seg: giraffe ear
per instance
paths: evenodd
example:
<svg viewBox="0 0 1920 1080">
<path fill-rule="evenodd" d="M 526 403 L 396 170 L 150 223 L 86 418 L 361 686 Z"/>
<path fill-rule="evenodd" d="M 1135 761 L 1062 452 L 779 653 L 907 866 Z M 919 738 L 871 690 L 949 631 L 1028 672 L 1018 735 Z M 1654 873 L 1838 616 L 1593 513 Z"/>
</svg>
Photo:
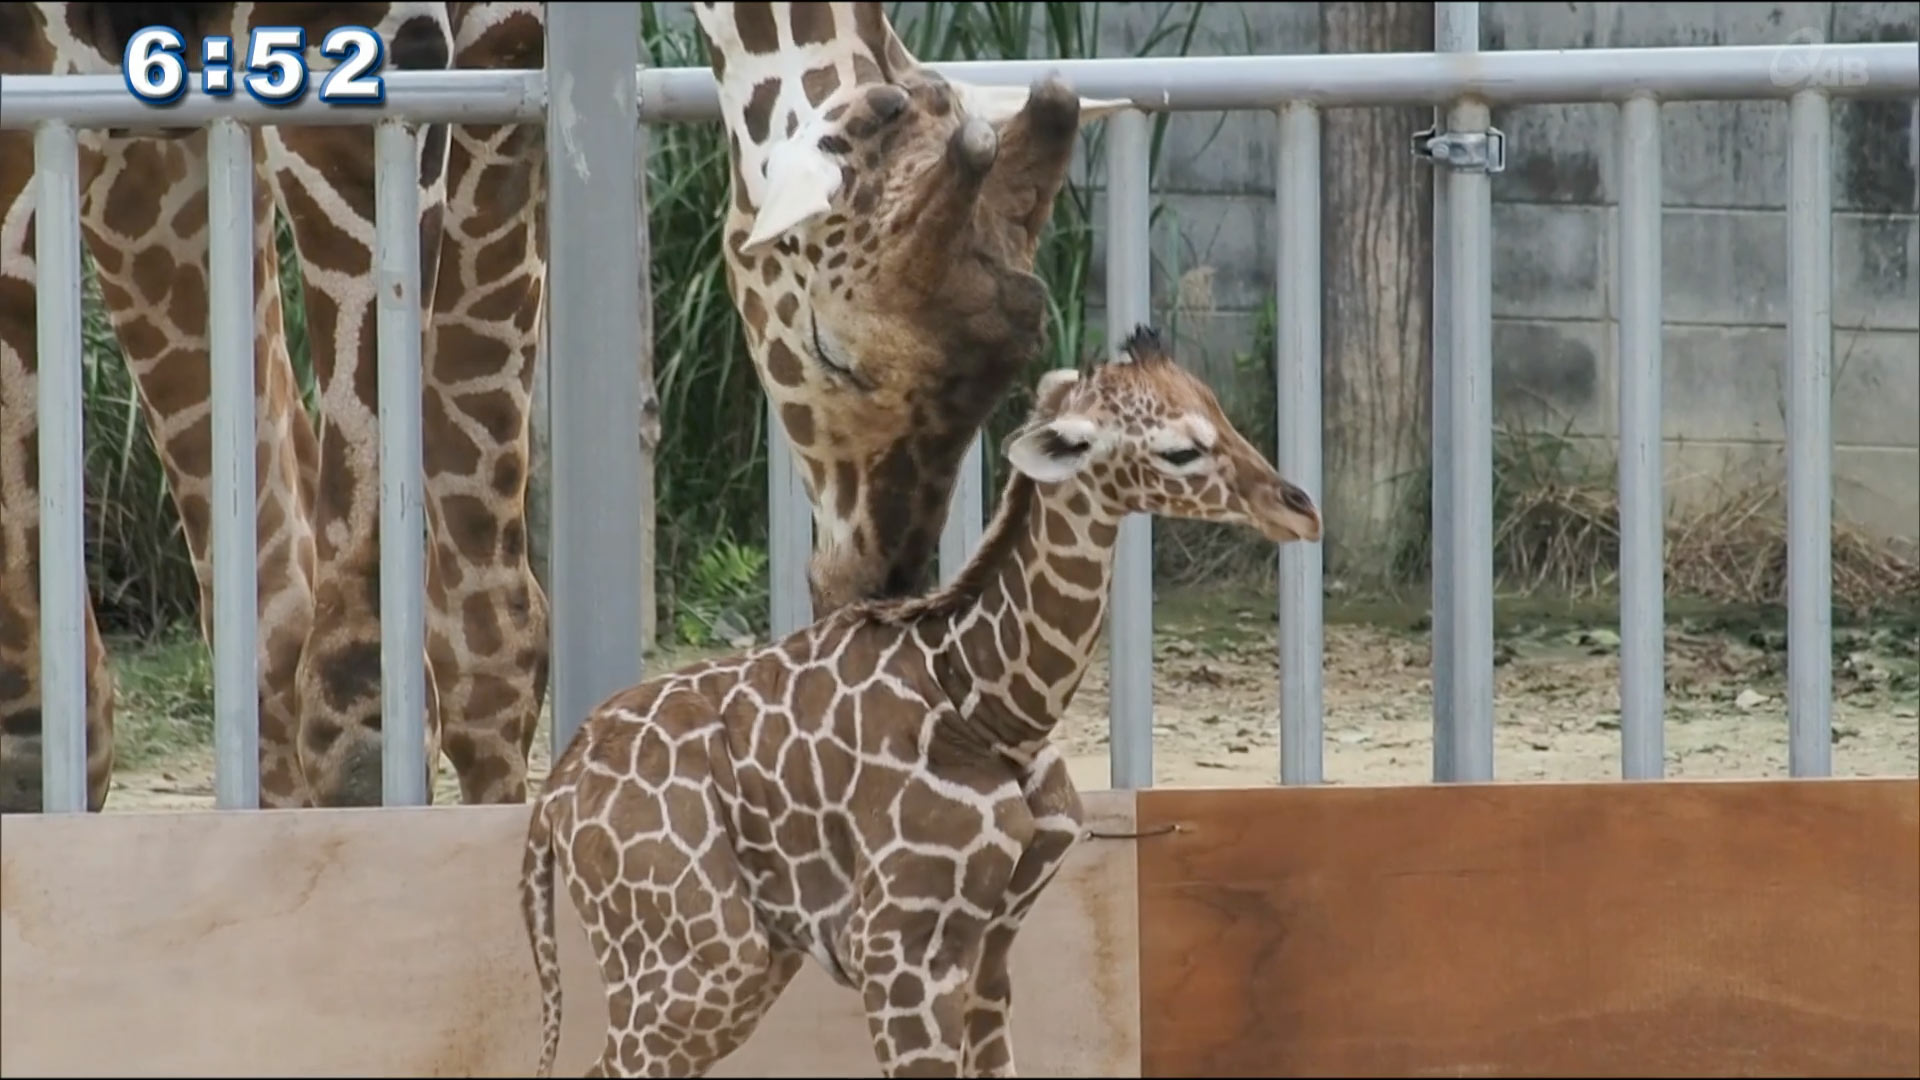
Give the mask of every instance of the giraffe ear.
<svg viewBox="0 0 1920 1080">
<path fill-rule="evenodd" d="M 753 253 L 828 212 L 841 184 L 842 171 L 818 146 L 818 140 L 810 137 L 792 137 L 783 141 L 770 152 L 763 200 L 748 236 L 742 246 L 744 252 Z"/>
<path fill-rule="evenodd" d="M 1068 479 L 1079 472 L 1090 459 L 1099 429 L 1091 420 L 1080 416 L 1065 416 L 1032 426 L 1014 436 L 1007 448 L 1008 462 L 1017 470 L 1039 483 L 1055 483 Z"/>
<path fill-rule="evenodd" d="M 967 115 L 981 117 L 997 127 L 1008 121 L 1024 109 L 1031 94 L 1031 87 L 1000 85 L 975 85 L 956 81 L 952 84 Z M 1126 99 L 1096 99 L 1081 97 L 1079 101 L 1079 116 L 1081 123 L 1106 116 L 1132 106 L 1132 102 Z"/>
</svg>

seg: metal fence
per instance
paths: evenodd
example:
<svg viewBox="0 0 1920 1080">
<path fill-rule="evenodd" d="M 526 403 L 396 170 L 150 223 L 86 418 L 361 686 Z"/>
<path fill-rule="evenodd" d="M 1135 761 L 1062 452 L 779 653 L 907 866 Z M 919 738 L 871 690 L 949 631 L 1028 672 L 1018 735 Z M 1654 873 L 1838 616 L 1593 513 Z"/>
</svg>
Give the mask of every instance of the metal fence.
<svg viewBox="0 0 1920 1080">
<path fill-rule="evenodd" d="M 1106 119 L 1109 340 L 1149 317 L 1150 112 L 1260 109 L 1277 113 L 1278 469 L 1316 497 L 1320 494 L 1320 110 L 1336 106 L 1430 105 L 1436 122 L 1414 145 L 1436 165 L 1433 449 L 1434 779 L 1492 779 L 1493 673 L 1490 175 L 1502 166 L 1506 139 L 1488 125 L 1491 104 L 1617 103 L 1621 110 L 1619 210 L 1622 776 L 1657 779 L 1663 770 L 1663 605 L 1661 423 L 1661 102 L 1770 99 L 1790 102 L 1788 470 L 1790 773 L 1830 774 L 1831 282 L 1831 99 L 1920 93 L 1920 54 L 1911 43 L 1478 52 L 1478 3 L 1439 3 L 1435 53 L 934 63 L 957 80 L 1021 86 L 1057 69 L 1086 97 L 1127 98 L 1139 106 Z M 210 126 L 211 328 L 215 483 L 213 635 L 217 806 L 252 807 L 258 786 L 253 534 L 253 489 L 251 123 L 377 125 L 384 791 L 387 805 L 423 803 L 420 325 L 413 131 L 426 122 L 546 121 L 550 176 L 551 371 L 553 712 L 557 748 L 598 700 L 640 678 L 640 557 L 638 319 L 629 289 L 638 279 L 640 125 L 717 119 L 716 84 L 704 68 L 640 68 L 637 5 L 550 5 L 547 71 L 390 72 L 383 104 L 338 110 L 310 98 L 287 108 L 189 91 L 169 109 L 171 126 Z M 4 77 L 0 127 L 36 130 L 45 809 L 76 812 L 85 806 L 80 282 L 76 128 L 153 126 L 157 116 L 116 75 Z M 1136 515 L 1123 527 L 1111 612 L 1111 784 L 1124 789 L 1152 784 L 1152 590 L 1148 520 Z M 1320 547 L 1301 543 L 1279 553 L 1281 782 L 1322 781 Z M 772 622 L 776 633 L 805 624 L 811 512 L 777 423 L 770 422 Z M 983 496 L 976 443 L 939 551 L 944 575 L 962 565 L 981 535 Z"/>
</svg>

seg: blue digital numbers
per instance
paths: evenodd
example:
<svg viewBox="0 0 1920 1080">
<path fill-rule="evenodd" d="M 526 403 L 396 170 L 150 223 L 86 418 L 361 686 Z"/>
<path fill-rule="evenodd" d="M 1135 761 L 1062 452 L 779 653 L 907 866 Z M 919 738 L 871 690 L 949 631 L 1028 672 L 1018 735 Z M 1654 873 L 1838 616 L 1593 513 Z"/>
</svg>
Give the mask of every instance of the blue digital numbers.
<svg viewBox="0 0 1920 1080">
<path fill-rule="evenodd" d="M 385 59 L 383 41 L 372 29 L 360 26 L 342 26 L 332 30 L 326 35 L 321 48 L 322 55 L 338 62 L 322 81 L 317 94 L 323 102 L 340 105 L 377 105 L 385 102 L 384 80 L 379 75 Z"/>
<path fill-rule="evenodd" d="M 385 103 L 385 85 L 381 73 L 386 58 L 384 42 L 373 29 L 363 26 L 339 26 L 328 31 L 319 46 L 319 54 L 333 65 L 313 80 L 308 67 L 306 29 L 295 26 L 261 26 L 250 31 L 242 54 L 230 36 L 209 36 L 201 40 L 200 90 L 204 95 L 228 97 L 239 87 L 265 106 L 286 107 L 300 103 L 315 80 L 318 100 L 330 106 L 376 106 Z M 191 76 L 185 56 L 187 38 L 175 28 L 156 25 L 143 28 L 130 37 L 122 60 L 123 81 L 135 99 L 152 106 L 170 106 L 186 96 Z"/>
<path fill-rule="evenodd" d="M 123 78 L 129 90 L 139 101 L 161 107 L 176 102 L 185 94 L 188 83 L 184 57 L 185 39 L 177 30 L 162 26 L 150 26 L 140 30 L 129 38 L 123 58 L 122 68 Z"/>
</svg>

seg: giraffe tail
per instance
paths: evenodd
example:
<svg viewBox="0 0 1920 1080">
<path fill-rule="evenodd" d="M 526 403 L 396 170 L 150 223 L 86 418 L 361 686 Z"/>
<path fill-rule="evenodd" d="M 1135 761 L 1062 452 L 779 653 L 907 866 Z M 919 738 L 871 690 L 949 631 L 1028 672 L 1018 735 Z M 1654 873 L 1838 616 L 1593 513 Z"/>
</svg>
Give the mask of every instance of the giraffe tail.
<svg viewBox="0 0 1920 1080">
<path fill-rule="evenodd" d="M 521 887 L 521 904 L 540 988 L 542 1017 L 542 1051 L 535 1077 L 551 1077 L 561 1035 L 562 988 L 554 916 L 555 888 L 553 837 L 547 798 L 540 798 L 533 805 L 523 859 Z"/>
</svg>

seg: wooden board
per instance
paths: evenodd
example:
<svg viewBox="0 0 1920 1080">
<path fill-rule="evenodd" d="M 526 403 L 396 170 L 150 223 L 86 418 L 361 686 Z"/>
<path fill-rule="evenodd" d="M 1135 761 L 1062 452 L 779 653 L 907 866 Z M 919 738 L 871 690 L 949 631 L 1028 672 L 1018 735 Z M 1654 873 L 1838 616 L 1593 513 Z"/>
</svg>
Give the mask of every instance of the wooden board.
<svg viewBox="0 0 1920 1080">
<path fill-rule="evenodd" d="M 527 1076 L 537 1061 L 539 1004 L 516 894 L 526 807 L 450 807 L 429 809 L 142 813 L 0 818 L 0 1073 L 9 1076 Z M 1015 1044 L 1022 1069 L 1032 1075 L 1138 1076 L 1135 848 L 1128 842 L 1094 841 L 1081 846 L 1031 916 L 1015 952 Z M 810 967 L 792 985 L 749 1043 L 715 1076 L 878 1076 L 859 1000 Z M 557 1075 L 581 1075 L 599 1052 L 606 1015 L 598 976 L 569 903 L 558 905 L 567 1010 Z M 1087 792 L 1088 815 L 1103 829 L 1131 828 L 1131 794 Z"/>
<path fill-rule="evenodd" d="M 1180 832 L 1139 841 L 1144 1076 L 1920 1076 L 1920 780 L 1906 779 L 1495 785 L 1140 792 L 1140 830 L 1176 824 Z"/>
</svg>

